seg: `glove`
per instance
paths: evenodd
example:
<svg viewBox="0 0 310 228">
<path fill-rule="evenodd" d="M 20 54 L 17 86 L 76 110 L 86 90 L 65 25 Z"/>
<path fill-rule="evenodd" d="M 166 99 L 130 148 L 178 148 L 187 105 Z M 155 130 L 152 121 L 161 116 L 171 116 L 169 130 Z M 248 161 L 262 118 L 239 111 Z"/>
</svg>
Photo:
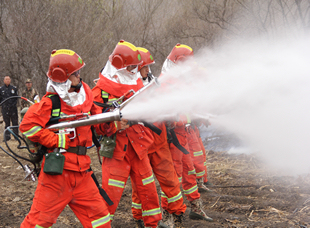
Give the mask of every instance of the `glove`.
<svg viewBox="0 0 310 228">
<path fill-rule="evenodd" d="M 128 123 L 128 120 L 124 119 L 120 120 L 122 121 L 116 121 L 117 130 L 123 130 L 130 127 Z"/>
<path fill-rule="evenodd" d="M 114 122 L 110 122 L 112 123 L 106 123 L 95 125 L 96 134 L 101 135 L 105 135 L 110 136 L 114 134 L 117 130 L 116 126 Z"/>
</svg>

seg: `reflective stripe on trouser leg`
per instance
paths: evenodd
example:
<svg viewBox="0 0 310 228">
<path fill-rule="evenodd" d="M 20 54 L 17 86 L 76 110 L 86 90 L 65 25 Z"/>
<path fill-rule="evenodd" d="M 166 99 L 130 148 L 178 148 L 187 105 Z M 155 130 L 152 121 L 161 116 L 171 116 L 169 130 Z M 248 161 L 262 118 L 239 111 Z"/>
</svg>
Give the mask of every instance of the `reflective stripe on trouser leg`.
<svg viewBox="0 0 310 228">
<path fill-rule="evenodd" d="M 139 204 L 132 202 L 132 207 L 136 209 L 142 209 L 141 204 Z"/>
<path fill-rule="evenodd" d="M 202 150 L 194 152 L 193 153 L 194 157 L 200 156 L 204 155 L 203 154 Z"/>
<path fill-rule="evenodd" d="M 124 189 L 125 183 L 126 182 L 116 180 L 114 179 L 109 179 L 108 184 L 108 185 L 121 188 Z"/>
<path fill-rule="evenodd" d="M 184 194 L 187 195 L 188 195 L 196 191 L 197 189 L 198 191 L 198 186 L 196 185 L 191 188 L 189 189 L 182 189 L 184 190 Z"/>
<path fill-rule="evenodd" d="M 132 205 L 131 209 L 132 213 L 134 219 L 138 220 L 142 220 L 142 206 L 141 201 L 137 193 L 137 191 L 135 183 L 132 181 L 131 180 L 132 192 Z"/>
<path fill-rule="evenodd" d="M 195 168 L 194 170 L 192 170 L 188 171 L 188 175 L 192 175 L 196 174 Z"/>
<path fill-rule="evenodd" d="M 195 170 L 191 156 L 192 155 L 186 154 L 188 155 L 184 155 L 182 160 L 183 162 L 183 171 L 182 175 L 183 175 L 182 185 L 184 192 L 185 195 L 189 201 L 192 201 L 196 199 L 200 198 L 200 193 L 199 195 L 196 179 L 196 174 L 193 173 L 193 170 Z"/>
<path fill-rule="evenodd" d="M 151 176 L 144 179 L 142 179 L 142 181 L 143 185 L 144 185 L 154 182 L 154 178 L 153 173 Z"/>
<path fill-rule="evenodd" d="M 110 220 L 110 214 L 107 215 L 99 219 L 95 220 L 91 222 L 93 228 L 95 228 L 104 224 L 108 223 Z"/>
<path fill-rule="evenodd" d="M 203 172 L 196 173 L 196 175 L 197 179 L 198 179 L 204 176 L 205 172 L 205 170 L 201 171 Z"/>
<path fill-rule="evenodd" d="M 161 212 L 160 208 L 154 208 L 156 209 L 146 210 L 147 211 L 142 210 L 142 215 L 143 217 L 148 216 L 152 216 L 161 214 Z"/>
<path fill-rule="evenodd" d="M 111 205 L 107 205 L 110 213 L 110 219 L 113 220 L 113 217 L 120 200 L 129 175 L 130 169 L 130 162 L 126 156 L 123 160 L 118 160 L 113 158 L 109 158 L 103 157 L 102 164 L 102 187 L 106 192 L 114 204 L 110 206 Z"/>
<path fill-rule="evenodd" d="M 175 196 L 174 196 L 170 198 L 167 197 L 163 191 L 161 191 L 161 195 L 162 197 L 167 199 L 168 203 L 171 203 L 176 201 L 182 199 L 182 196 L 181 191 Z"/>
</svg>

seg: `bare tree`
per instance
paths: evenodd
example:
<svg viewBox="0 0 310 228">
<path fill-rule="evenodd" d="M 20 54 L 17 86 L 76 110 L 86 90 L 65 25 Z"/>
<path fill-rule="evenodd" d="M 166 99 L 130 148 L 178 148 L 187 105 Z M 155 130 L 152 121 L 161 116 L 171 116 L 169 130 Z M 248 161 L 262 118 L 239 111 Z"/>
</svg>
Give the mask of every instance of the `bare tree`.
<svg viewBox="0 0 310 228">
<path fill-rule="evenodd" d="M 124 1 L 117 0 L 0 0 L 0 62 L 1 78 L 9 74 L 13 79 L 12 83 L 22 89 L 26 78 L 33 78 L 34 86 L 39 89 L 40 94 L 44 94 L 47 79 L 46 74 L 50 54 L 53 49 L 67 48 L 76 51 L 86 61 L 86 66 L 83 70 L 83 80 L 93 86 L 92 80 L 97 77 L 99 72 L 105 64 L 118 41 L 123 39 L 136 45 L 149 49 L 155 58 L 156 64 L 151 67 L 155 75 L 159 74 L 163 62 L 176 43 L 183 43 L 189 45 L 196 51 L 205 46 L 213 47 L 223 40 L 232 39 L 246 35 L 256 36 L 262 34 L 272 37 L 280 33 L 284 35 L 298 31 L 308 31 L 310 24 L 310 2 L 306 0 L 195 0 L 191 1 L 185 0 L 130 0 Z"/>
</svg>

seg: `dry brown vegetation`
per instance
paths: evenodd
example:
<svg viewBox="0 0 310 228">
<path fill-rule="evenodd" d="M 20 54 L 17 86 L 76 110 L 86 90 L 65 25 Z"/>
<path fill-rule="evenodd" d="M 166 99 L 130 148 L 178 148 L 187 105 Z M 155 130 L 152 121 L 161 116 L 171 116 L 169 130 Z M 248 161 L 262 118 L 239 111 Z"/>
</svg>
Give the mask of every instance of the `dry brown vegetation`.
<svg viewBox="0 0 310 228">
<path fill-rule="evenodd" d="M 267 170 L 260 161 L 257 156 L 240 154 L 240 155 L 209 151 L 207 160 L 209 180 L 215 185 L 212 188 L 213 192 L 209 193 L 202 193 L 201 197 L 205 211 L 215 220 L 211 223 L 203 221 L 193 221 L 188 218 L 188 208 L 185 215 L 185 226 L 194 228 L 211 227 L 234 227 L 238 228 L 247 227 L 294 227 L 304 228 L 310 226 L 310 174 L 298 177 L 277 175 Z M 24 173 L 20 166 L 10 157 L 0 150 L 0 170 L 1 186 L 0 196 L 1 201 L 0 214 L 0 228 L 9 228 L 18 227 L 28 212 L 31 206 L 37 182 L 23 181 Z M 120 203 L 115 215 L 114 220 L 112 224 L 114 228 L 134 227 L 134 222 L 130 211 L 131 203 L 131 188 L 130 181 L 128 181 Z M 52 227 L 74 227 L 81 228 L 80 223 L 69 207 L 66 207 L 59 217 L 56 224 Z M 101 171 L 98 159 L 95 150 L 91 149 L 89 152 L 93 162 L 92 167 L 98 179 L 101 180 Z M 10 141 L 9 144 L 13 147 L 17 145 L 17 141 Z M 189 205 L 189 201 L 185 200 L 185 204 Z M 5 148 L 2 141 L 0 145 Z"/>
<path fill-rule="evenodd" d="M 53 49 L 68 48 L 80 54 L 86 63 L 82 73 L 83 79 L 93 87 L 92 80 L 96 78 L 119 40 L 123 39 L 150 50 L 156 61 L 151 70 L 157 76 L 166 57 L 176 43 L 186 43 L 197 52 L 206 46 L 212 49 L 225 41 L 230 41 L 245 35 L 255 37 L 262 35 L 272 38 L 280 34 L 284 36 L 295 31 L 308 31 L 310 23 L 310 2 L 305 0 L 230 0 L 151 0 L 42 0 L 0 0 L 0 82 L 6 74 L 11 76 L 12 84 L 23 90 L 25 78 L 32 78 L 41 95 L 45 93 L 46 73 L 50 54 Z M 186 211 L 185 221 L 186 227 L 297 227 L 301 228 L 310 227 L 310 175 L 297 176 L 281 176 L 268 171 L 256 155 L 239 155 L 209 151 L 208 157 L 209 179 L 215 185 L 212 193 L 202 193 L 202 201 L 207 214 L 214 219 L 213 223 L 189 220 Z M 30 209 L 37 182 L 23 181 L 24 173 L 19 164 L 0 150 L 0 228 L 18 227 Z M 131 188 L 129 180 L 113 222 L 113 227 L 133 227 L 134 223 L 130 212 L 131 200 Z M 53 227 L 81 227 L 77 218 L 67 206 Z M 88 152 L 93 161 L 92 167 L 98 179 L 101 180 L 100 165 L 93 149 Z M 10 141 L 9 145 L 16 146 L 17 141 Z M 0 147 L 6 147 L 0 139 Z"/>
</svg>

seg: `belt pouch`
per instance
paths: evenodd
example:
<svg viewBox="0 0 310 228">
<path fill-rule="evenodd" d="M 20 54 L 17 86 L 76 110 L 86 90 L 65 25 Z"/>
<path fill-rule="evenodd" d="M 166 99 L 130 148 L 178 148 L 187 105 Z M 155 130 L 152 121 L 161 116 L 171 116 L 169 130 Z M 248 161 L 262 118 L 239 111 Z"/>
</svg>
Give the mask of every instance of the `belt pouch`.
<svg viewBox="0 0 310 228">
<path fill-rule="evenodd" d="M 101 142 L 101 146 L 99 152 L 100 155 L 104 157 L 111 158 L 113 157 L 114 150 L 116 146 L 116 134 L 114 134 L 113 138 L 112 138 L 105 136 L 102 138 Z"/>
<path fill-rule="evenodd" d="M 62 174 L 64 166 L 65 158 L 65 156 L 58 152 L 54 152 L 50 153 L 46 153 L 45 155 L 45 159 L 44 170 L 43 168 L 44 173 L 52 175 L 58 175 Z"/>
</svg>

